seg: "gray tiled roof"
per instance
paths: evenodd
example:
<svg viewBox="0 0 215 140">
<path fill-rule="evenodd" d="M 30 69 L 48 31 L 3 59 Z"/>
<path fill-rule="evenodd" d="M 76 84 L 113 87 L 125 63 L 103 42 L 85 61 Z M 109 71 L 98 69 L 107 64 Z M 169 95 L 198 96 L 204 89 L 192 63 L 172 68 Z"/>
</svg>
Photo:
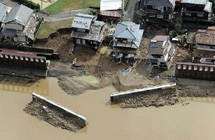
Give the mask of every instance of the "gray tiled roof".
<svg viewBox="0 0 215 140">
<path fill-rule="evenodd" d="M 86 39 L 84 40 L 96 41 L 100 42 L 103 38 L 103 34 L 102 30 L 105 25 L 105 23 L 101 21 L 95 21 L 95 23 L 94 21 L 90 27 L 89 32 L 90 33 L 85 33 L 76 31 L 72 31 L 71 36 L 73 38 Z"/>
<path fill-rule="evenodd" d="M 207 4 L 208 0 L 181 0 L 181 3 L 188 3 L 193 4 L 206 5 L 206 2 Z"/>
<path fill-rule="evenodd" d="M 123 23 L 119 23 L 116 27 L 115 34 L 114 32 L 114 37 L 117 38 L 129 39 L 133 40 L 133 43 L 132 48 L 139 48 L 140 44 L 142 40 L 142 36 L 144 31 L 140 29 L 140 25 L 138 24 L 136 24 L 132 22 L 121 22 Z"/>
<path fill-rule="evenodd" d="M 131 39 L 135 39 L 137 37 L 139 28 L 140 28 L 140 25 L 136 24 L 132 22 L 123 22 L 118 24 L 117 24 L 114 35 L 114 37 L 119 38 Z"/>
<path fill-rule="evenodd" d="M 173 7 L 175 6 L 175 0 L 144 0 L 144 5 L 158 6 Z"/>
<path fill-rule="evenodd" d="M 12 9 L 5 21 L 5 23 L 7 23 L 13 21 L 24 26 L 26 25 L 33 12 L 33 10 L 23 5 L 19 5 L 17 6 L 16 6 L 13 8 Z"/>
<path fill-rule="evenodd" d="M 5 18 L 6 11 L 7 11 L 9 7 L 8 7 L 5 5 L 1 3 L 0 4 L 0 22 L 3 22 Z"/>
<path fill-rule="evenodd" d="M 77 14 L 74 16 L 73 24 L 72 22 L 72 28 L 86 29 L 89 30 L 91 26 L 92 22 L 92 21 L 96 20 L 96 17 L 91 15 L 83 14 L 79 14 L 81 13 Z"/>
</svg>

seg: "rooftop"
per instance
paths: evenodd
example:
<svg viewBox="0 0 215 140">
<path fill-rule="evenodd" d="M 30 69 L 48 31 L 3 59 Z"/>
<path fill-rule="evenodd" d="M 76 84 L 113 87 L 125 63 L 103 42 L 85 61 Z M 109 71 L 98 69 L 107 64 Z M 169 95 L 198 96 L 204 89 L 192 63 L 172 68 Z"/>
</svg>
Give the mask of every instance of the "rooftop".
<svg viewBox="0 0 215 140">
<path fill-rule="evenodd" d="M 0 4 L 0 22 L 3 22 L 5 20 L 5 16 L 7 12 L 10 8 L 5 5 L 1 3 Z"/>
<path fill-rule="evenodd" d="M 95 21 L 95 23 L 94 21 L 90 27 L 89 32 L 90 33 L 84 33 L 76 31 L 74 31 L 71 33 L 71 37 L 76 38 L 85 39 L 87 40 L 98 41 L 100 42 L 102 38 L 101 31 L 103 26 L 105 26 L 105 23 L 100 21 Z"/>
<path fill-rule="evenodd" d="M 106 10 L 115 10 L 122 9 L 122 0 L 101 0 L 100 3 L 100 10 L 103 10 L 101 11 Z"/>
<path fill-rule="evenodd" d="M 201 30 L 201 29 L 197 31 L 196 42 L 196 44 L 203 45 L 215 45 L 215 28 L 213 25 L 212 27 L 208 27 L 208 29 L 206 30 Z"/>
<path fill-rule="evenodd" d="M 4 22 L 7 23 L 14 21 L 15 22 L 24 26 L 26 25 L 33 12 L 33 10 L 23 5 L 20 5 L 16 6 L 13 8 L 12 9 L 8 16 Z"/>
<path fill-rule="evenodd" d="M 78 13 L 80 14 L 76 14 L 74 17 L 73 23 L 72 24 L 72 28 L 86 29 L 89 30 L 91 26 L 92 22 L 96 20 L 96 16 L 84 14 Z"/>
<path fill-rule="evenodd" d="M 133 22 L 126 21 L 118 24 L 117 24 L 114 35 L 114 38 L 127 39 L 132 40 L 134 44 L 133 43 L 132 48 L 139 48 L 140 44 L 142 40 L 142 37 L 144 30 L 140 29 L 140 25 L 138 24 L 133 23 Z"/>
<path fill-rule="evenodd" d="M 163 54 L 164 49 L 169 45 L 164 44 L 164 43 L 168 38 L 169 40 L 169 36 L 158 35 L 156 36 L 152 39 L 151 38 L 151 42 L 149 46 L 149 54 Z"/>
<path fill-rule="evenodd" d="M 173 7 L 175 6 L 175 0 L 144 0 L 143 4 L 145 5 L 158 6 Z"/>
</svg>

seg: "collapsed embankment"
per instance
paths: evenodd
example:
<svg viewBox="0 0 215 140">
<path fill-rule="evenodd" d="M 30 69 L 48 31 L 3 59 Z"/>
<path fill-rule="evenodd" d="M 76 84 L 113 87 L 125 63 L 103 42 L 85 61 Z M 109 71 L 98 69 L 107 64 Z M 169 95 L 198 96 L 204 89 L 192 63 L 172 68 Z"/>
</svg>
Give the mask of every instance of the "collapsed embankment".
<svg viewBox="0 0 215 140">
<path fill-rule="evenodd" d="M 56 127 L 60 127 L 60 128 L 69 130 L 70 131 L 76 132 L 87 125 L 86 120 L 86 118 L 70 110 L 43 97 L 34 93 L 32 95 L 32 102 L 31 102 L 25 107 L 24 111 L 29 114 L 36 117 L 41 120 L 45 121 L 52 125 Z"/>
<path fill-rule="evenodd" d="M 172 85 L 165 85 L 152 87 L 148 88 L 140 89 L 124 92 L 118 93 L 111 95 L 111 101 L 120 105 L 120 107 L 125 108 L 136 108 L 145 106 L 146 107 L 153 106 L 158 107 L 166 105 L 173 105 L 179 102 L 178 97 L 178 96 L 176 93 L 176 89 L 174 84 Z"/>
</svg>

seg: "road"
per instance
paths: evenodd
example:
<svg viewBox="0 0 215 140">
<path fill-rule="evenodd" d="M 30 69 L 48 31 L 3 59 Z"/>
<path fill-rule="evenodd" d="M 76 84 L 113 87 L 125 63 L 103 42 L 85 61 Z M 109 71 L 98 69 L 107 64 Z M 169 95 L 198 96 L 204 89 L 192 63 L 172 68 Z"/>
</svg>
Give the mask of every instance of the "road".
<svg viewBox="0 0 215 140">
<path fill-rule="evenodd" d="M 129 3 L 129 5 L 126 12 L 125 16 L 125 20 L 129 20 L 133 21 L 134 19 L 134 17 L 137 5 L 139 1 L 140 0 L 130 0 Z"/>
<path fill-rule="evenodd" d="M 10 0 L 0 0 L 0 2 L 6 5 L 6 6 L 13 7 L 18 5 L 18 3 L 14 1 Z"/>
<path fill-rule="evenodd" d="M 61 13 L 53 14 L 50 15 L 42 13 L 38 13 L 36 14 L 40 16 L 45 18 L 43 19 L 46 21 L 58 21 L 72 18 L 78 13 L 84 13 L 88 14 L 90 11 L 90 9 L 86 8 L 88 9 L 84 9 L 74 10 L 70 11 Z"/>
</svg>

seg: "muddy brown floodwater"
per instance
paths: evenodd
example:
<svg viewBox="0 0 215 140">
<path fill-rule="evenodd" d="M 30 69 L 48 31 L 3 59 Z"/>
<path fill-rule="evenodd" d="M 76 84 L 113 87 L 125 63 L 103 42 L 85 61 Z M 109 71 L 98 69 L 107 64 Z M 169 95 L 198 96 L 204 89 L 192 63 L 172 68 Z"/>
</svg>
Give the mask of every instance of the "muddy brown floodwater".
<svg viewBox="0 0 215 140">
<path fill-rule="evenodd" d="M 58 139 L 67 140 L 72 140 L 70 139 L 80 140 L 144 140 L 215 140 L 215 104 L 211 102 L 211 98 L 209 103 L 203 103 L 198 100 L 198 102 L 190 101 L 190 104 L 182 106 L 182 104 L 171 106 L 157 108 L 153 107 L 133 109 L 122 109 L 115 105 L 110 105 L 109 98 L 110 94 L 116 91 L 112 86 L 97 90 L 91 90 L 87 91 L 83 94 L 76 96 L 69 95 L 63 92 L 58 86 L 57 79 L 49 78 L 50 79 L 41 80 L 37 83 L 25 86 L 6 83 L 0 83 L 0 138 L 7 140 L 60 140 Z M 47 123 L 25 113 L 23 110 L 27 103 L 31 101 L 31 91 L 41 91 L 40 94 L 49 98 L 79 113 L 87 118 L 89 125 L 77 133 L 71 132 L 58 128 L 52 126 Z"/>
</svg>

